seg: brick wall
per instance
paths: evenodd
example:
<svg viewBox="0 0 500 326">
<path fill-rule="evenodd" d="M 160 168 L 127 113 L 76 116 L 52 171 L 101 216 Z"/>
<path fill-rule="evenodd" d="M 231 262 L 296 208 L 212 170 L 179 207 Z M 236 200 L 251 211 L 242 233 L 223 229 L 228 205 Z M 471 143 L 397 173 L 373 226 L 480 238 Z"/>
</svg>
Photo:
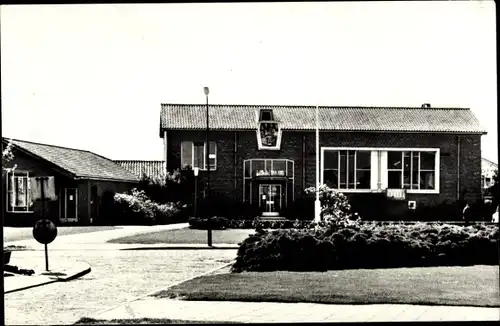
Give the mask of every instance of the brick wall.
<svg viewBox="0 0 500 326">
<path fill-rule="evenodd" d="M 300 198 L 303 194 L 303 189 L 315 185 L 316 158 L 315 147 L 315 132 L 301 132 L 283 131 L 281 149 L 277 151 L 258 151 L 255 131 L 238 131 L 236 140 L 237 150 L 234 154 L 235 132 L 227 131 L 210 131 L 210 139 L 217 141 L 217 171 L 211 171 L 211 187 L 214 191 L 228 194 L 232 196 L 236 193 L 236 198 L 242 201 L 243 173 L 243 160 L 253 158 L 287 158 L 295 161 L 295 197 Z M 419 203 L 432 205 L 447 201 L 455 201 L 457 197 L 457 160 L 458 154 L 457 135 L 416 133 L 408 134 L 351 132 L 347 133 L 335 132 L 321 132 L 320 137 L 320 146 L 337 147 L 388 147 L 439 148 L 441 152 L 440 161 L 440 194 L 408 194 L 408 200 L 415 200 Z M 463 135 L 459 137 L 461 142 L 460 157 L 460 173 L 461 193 L 466 190 L 465 199 L 472 201 L 480 200 L 481 196 L 480 182 L 481 164 L 480 135 Z M 168 131 L 168 152 L 167 165 L 169 170 L 180 168 L 180 147 L 181 141 L 205 141 L 205 135 L 204 131 Z M 200 184 L 206 180 L 206 172 L 200 171 Z"/>
</svg>

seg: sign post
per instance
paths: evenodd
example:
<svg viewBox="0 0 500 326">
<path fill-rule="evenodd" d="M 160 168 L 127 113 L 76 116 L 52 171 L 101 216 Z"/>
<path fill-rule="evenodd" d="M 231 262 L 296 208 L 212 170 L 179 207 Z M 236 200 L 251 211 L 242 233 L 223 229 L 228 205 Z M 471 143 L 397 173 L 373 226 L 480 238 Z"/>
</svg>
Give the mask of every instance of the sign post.
<svg viewBox="0 0 500 326">
<path fill-rule="evenodd" d="M 55 239 L 57 235 L 57 229 L 54 223 L 47 219 L 39 219 L 36 223 L 33 229 L 33 235 L 36 241 L 44 245 L 45 249 L 45 259 L 46 271 L 49 271 L 48 254 L 48 249 L 47 245 Z"/>
<path fill-rule="evenodd" d="M 57 235 L 57 228 L 53 222 L 45 218 L 45 200 L 46 202 L 45 193 L 45 181 L 49 180 L 49 177 L 38 177 L 34 178 L 40 183 L 40 199 L 42 203 L 42 219 L 38 220 L 35 224 L 33 231 L 33 235 L 36 240 L 40 243 L 44 244 L 45 254 L 45 259 L 46 271 L 49 271 L 48 253 L 48 249 L 47 245 L 55 239 Z"/>
</svg>

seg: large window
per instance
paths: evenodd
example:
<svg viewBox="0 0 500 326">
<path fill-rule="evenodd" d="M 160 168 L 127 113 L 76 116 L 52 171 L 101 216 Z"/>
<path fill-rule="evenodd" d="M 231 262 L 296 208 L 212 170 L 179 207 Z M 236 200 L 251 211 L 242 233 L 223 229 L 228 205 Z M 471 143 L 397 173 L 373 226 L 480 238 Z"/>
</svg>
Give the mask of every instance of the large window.
<svg viewBox="0 0 500 326">
<path fill-rule="evenodd" d="M 387 156 L 388 188 L 395 189 L 428 190 L 434 190 L 435 188 L 436 175 L 435 166 L 435 152 L 419 151 L 389 151 Z"/>
<path fill-rule="evenodd" d="M 362 192 L 379 191 L 387 189 L 405 189 L 410 192 L 419 193 L 439 193 L 439 149 L 425 148 L 346 148 L 333 148 L 323 147 L 321 156 L 321 182 L 332 188 L 348 192 Z"/>
<path fill-rule="evenodd" d="M 32 212 L 32 205 L 30 195 L 30 181 L 28 172 L 18 171 L 14 170 L 6 173 L 6 178 L 7 212 Z"/>
<path fill-rule="evenodd" d="M 196 167 L 202 170 L 207 170 L 206 161 L 206 142 L 201 142 L 183 141 L 181 144 L 181 163 L 182 167 L 189 166 L 193 168 Z M 215 170 L 217 163 L 217 149 L 216 142 L 210 141 L 209 152 L 209 162 L 211 170 Z"/>
<path fill-rule="evenodd" d="M 323 158 L 323 182 L 330 187 L 337 189 L 370 189 L 371 173 L 371 151 L 351 150 L 325 150 Z"/>
</svg>

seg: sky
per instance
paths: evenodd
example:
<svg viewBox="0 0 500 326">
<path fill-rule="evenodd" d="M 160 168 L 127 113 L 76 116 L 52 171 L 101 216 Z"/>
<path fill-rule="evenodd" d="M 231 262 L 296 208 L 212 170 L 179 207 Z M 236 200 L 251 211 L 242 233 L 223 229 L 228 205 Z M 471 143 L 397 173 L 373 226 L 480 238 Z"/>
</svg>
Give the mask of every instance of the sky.
<svg viewBox="0 0 500 326">
<path fill-rule="evenodd" d="M 210 87 L 209 102 L 215 104 L 251 104 L 373 106 L 420 106 L 424 102 L 436 107 L 469 107 L 489 134 L 482 137 L 482 156 L 498 163 L 495 2 L 491 1 L 426 1 L 384 2 L 212 3 L 161 4 L 14 5 L 1 6 L 1 66 L 2 136 L 7 137 L 89 150 L 113 159 L 163 160 L 162 141 L 159 137 L 159 119 L 161 103 L 205 103 L 204 86 Z"/>
</svg>

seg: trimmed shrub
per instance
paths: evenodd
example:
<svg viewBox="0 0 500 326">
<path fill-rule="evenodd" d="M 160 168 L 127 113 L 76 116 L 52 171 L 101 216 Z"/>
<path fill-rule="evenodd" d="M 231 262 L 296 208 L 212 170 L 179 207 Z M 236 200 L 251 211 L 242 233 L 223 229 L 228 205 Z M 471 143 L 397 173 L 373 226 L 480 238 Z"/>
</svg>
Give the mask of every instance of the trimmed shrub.
<svg viewBox="0 0 500 326">
<path fill-rule="evenodd" d="M 223 217 L 212 217 L 208 218 L 196 217 L 192 217 L 188 219 L 188 221 L 190 228 L 195 229 L 199 229 L 206 230 L 210 228 L 210 229 L 215 230 L 223 230 L 229 227 L 229 221 L 227 218 Z"/>
<path fill-rule="evenodd" d="M 250 271 L 275 271 L 279 270 L 298 271 L 322 271 L 332 269 L 365 268 L 386 268 L 428 266 L 462 266 L 478 264 L 495 265 L 499 263 L 498 239 L 499 229 L 498 225 L 472 225 L 467 227 L 452 225 L 419 223 L 411 224 L 395 224 L 383 225 L 376 223 L 365 223 L 358 225 L 350 225 L 340 229 L 292 229 L 258 233 L 243 241 L 238 251 L 237 259 L 233 267 L 233 272 Z"/>
</svg>

